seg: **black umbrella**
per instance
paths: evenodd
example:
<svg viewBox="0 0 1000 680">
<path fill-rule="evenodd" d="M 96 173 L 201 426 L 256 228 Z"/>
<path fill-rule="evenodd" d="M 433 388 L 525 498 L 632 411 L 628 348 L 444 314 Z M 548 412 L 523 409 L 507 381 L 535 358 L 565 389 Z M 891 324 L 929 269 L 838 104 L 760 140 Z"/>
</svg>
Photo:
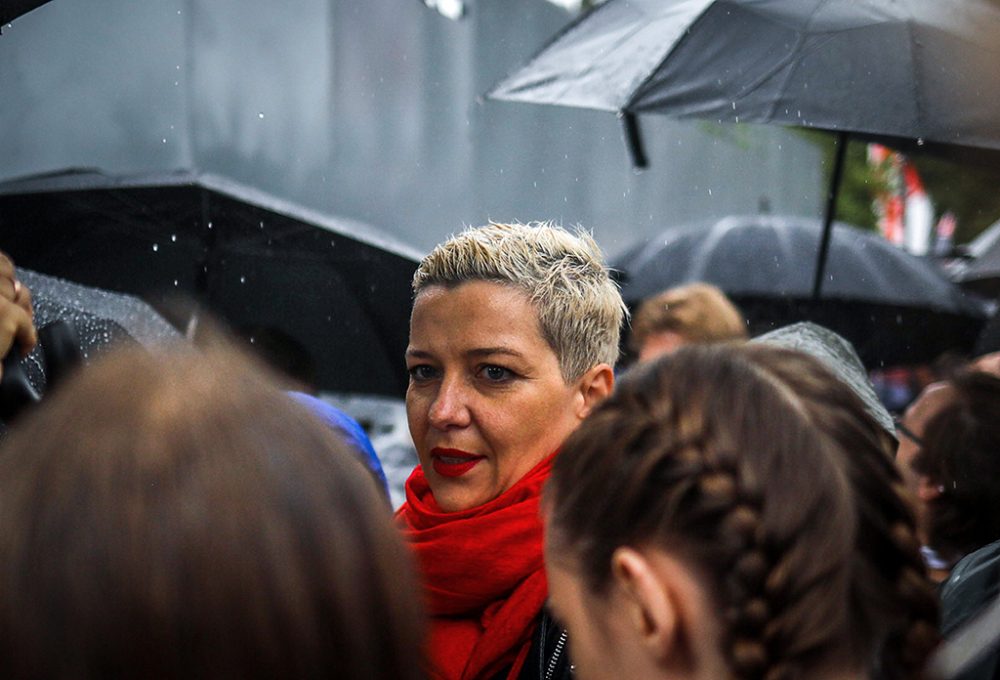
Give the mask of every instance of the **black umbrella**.
<svg viewBox="0 0 1000 680">
<path fill-rule="evenodd" d="M 1000 148 L 1000 9 L 982 0 L 608 0 L 563 30 L 524 67 L 496 86 L 488 95 L 497 99 L 583 107 L 624 113 L 629 139 L 636 144 L 634 154 L 641 156 L 634 114 L 648 112 L 729 122 L 768 123 L 837 131 L 839 144 L 813 280 L 813 298 L 818 298 L 825 283 L 823 271 L 848 134 L 900 148 L 920 148 L 958 153 Z"/>
<path fill-rule="evenodd" d="M 622 294 L 631 305 L 664 289 L 699 280 L 717 285 L 739 305 L 755 333 L 804 320 L 824 325 L 850 340 L 867 366 L 918 363 L 931 360 L 946 349 L 970 350 L 986 316 L 981 304 L 946 279 L 934 264 L 895 247 L 876 234 L 836 222 L 833 228 L 823 300 L 816 302 L 811 298 L 812 258 L 822 226 L 818 219 L 758 215 L 728 217 L 711 224 L 695 224 L 667 230 L 657 237 L 645 239 L 612 260 L 612 267 L 622 273 Z"/>
<path fill-rule="evenodd" d="M 36 326 L 41 327 L 58 320 L 66 321 L 73 329 L 77 337 L 82 358 L 87 360 L 120 345 L 138 343 L 144 346 L 152 347 L 184 339 L 182 335 L 163 317 L 146 302 L 134 296 L 82 285 L 17 266 L 17 276 L 31 291 Z"/>
<path fill-rule="evenodd" d="M 945 269 L 950 279 L 970 290 L 995 298 L 1000 297 L 1000 222 L 996 222 L 978 235 L 975 239 L 962 248 L 964 256 L 947 263 Z"/>
<path fill-rule="evenodd" d="M 402 360 L 407 340 L 411 279 L 419 254 L 378 233 L 368 225 L 318 214 L 225 179 L 188 173 L 118 178 L 92 173 L 69 173 L 0 184 L 0 247 L 10 253 L 15 263 L 93 286 L 136 294 L 159 306 L 181 295 L 190 295 L 232 327 L 280 330 L 305 346 L 316 362 L 318 388 L 330 391 L 401 395 L 407 382 Z"/>
<path fill-rule="evenodd" d="M 0 25 L 8 23 L 20 16 L 48 2 L 50 0 L 4 0 L 0 7 Z"/>
<path fill-rule="evenodd" d="M 39 344 L 23 359 L 15 349 L 5 358 L 3 375 L 0 381 L 0 420 L 7 422 L 32 403 L 82 361 L 87 361 L 115 348 L 136 343 L 149 347 L 180 341 L 184 338 L 162 317 L 145 302 L 132 296 L 81 285 L 19 267 L 16 275 L 31 292 L 36 326 L 39 330 Z"/>
</svg>

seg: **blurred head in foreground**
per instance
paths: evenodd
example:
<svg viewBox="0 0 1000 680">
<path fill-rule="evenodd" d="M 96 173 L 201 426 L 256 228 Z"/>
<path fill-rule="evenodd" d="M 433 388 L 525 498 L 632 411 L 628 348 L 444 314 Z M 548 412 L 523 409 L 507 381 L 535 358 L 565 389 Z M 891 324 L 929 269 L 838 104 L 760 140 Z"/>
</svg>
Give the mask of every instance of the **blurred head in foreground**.
<svg viewBox="0 0 1000 680">
<path fill-rule="evenodd" d="M 860 399 L 814 358 L 772 346 L 688 347 L 635 370 L 568 440 L 545 489 L 546 557 L 552 607 L 567 626 L 577 675 L 585 680 L 614 677 L 712 679 L 870 678 L 878 667 L 883 678 L 916 678 L 936 640 L 936 602 L 919 554 L 912 512 L 889 454 L 888 437 L 867 414 Z"/>
<path fill-rule="evenodd" d="M 671 288 L 644 300 L 633 318 L 630 342 L 631 349 L 636 352 L 640 361 L 646 361 L 675 350 L 684 345 L 742 340 L 748 337 L 746 323 L 739 311 L 721 290 L 713 285 L 699 282 Z"/>
<path fill-rule="evenodd" d="M 181 349 L 152 356 L 136 349 L 88 367 L 21 422 L 0 451 L 0 677 L 57 678 L 140 677 L 151 678 L 266 677 L 419 678 L 420 618 L 405 554 L 371 475 L 329 428 L 271 384 L 263 369 L 217 347 L 203 354 Z"/>
</svg>

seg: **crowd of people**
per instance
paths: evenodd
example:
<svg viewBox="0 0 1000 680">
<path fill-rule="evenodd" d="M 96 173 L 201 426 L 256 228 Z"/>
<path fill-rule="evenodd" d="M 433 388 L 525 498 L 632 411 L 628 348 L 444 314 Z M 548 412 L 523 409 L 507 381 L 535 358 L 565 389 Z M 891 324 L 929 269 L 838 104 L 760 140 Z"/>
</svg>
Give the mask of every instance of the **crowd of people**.
<svg viewBox="0 0 1000 680">
<path fill-rule="evenodd" d="M 640 360 L 625 371 L 615 369 L 630 315 L 592 237 L 550 224 L 492 224 L 460 232 L 431 251 L 415 271 L 408 351 L 407 419 L 419 463 L 406 481 L 406 502 L 393 513 L 377 456 L 356 423 L 312 396 L 288 390 L 271 367 L 233 342 L 113 351 L 81 369 L 14 423 L 0 447 L 0 676 L 14 678 L 98 678 L 300 677 L 478 679 L 891 680 L 933 678 L 929 659 L 993 603 L 1000 586 L 1000 376 L 986 360 L 928 388 L 893 428 L 829 360 L 764 339 L 749 341 L 738 311 L 717 288 L 701 284 L 662 293 L 638 308 L 628 342 Z M 9 259 L 0 256 L 0 353 L 28 351 L 36 341 L 30 295 Z M 960 676 L 964 680 L 997 678 L 997 657 L 985 648 Z"/>
</svg>

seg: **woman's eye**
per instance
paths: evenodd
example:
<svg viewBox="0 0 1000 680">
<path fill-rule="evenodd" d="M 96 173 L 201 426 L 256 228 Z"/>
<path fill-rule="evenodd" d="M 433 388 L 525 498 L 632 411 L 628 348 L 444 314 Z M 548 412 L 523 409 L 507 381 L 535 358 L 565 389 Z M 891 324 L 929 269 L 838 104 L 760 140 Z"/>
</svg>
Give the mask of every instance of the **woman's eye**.
<svg viewBox="0 0 1000 680">
<path fill-rule="evenodd" d="M 500 382 L 508 380 L 514 377 L 514 373 L 510 370 L 501 366 L 491 365 L 487 365 L 480 370 L 483 377 L 492 382 Z"/>
<path fill-rule="evenodd" d="M 435 370 L 432 366 L 426 365 L 416 365 L 408 369 L 411 380 L 418 382 L 432 380 L 435 374 Z"/>
</svg>

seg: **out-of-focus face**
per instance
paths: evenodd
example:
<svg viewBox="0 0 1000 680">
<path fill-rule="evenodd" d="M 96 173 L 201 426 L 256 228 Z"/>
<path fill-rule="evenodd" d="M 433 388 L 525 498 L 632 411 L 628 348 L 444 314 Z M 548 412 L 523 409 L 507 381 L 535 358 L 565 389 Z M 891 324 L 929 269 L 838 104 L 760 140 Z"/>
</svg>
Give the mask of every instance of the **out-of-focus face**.
<svg viewBox="0 0 1000 680">
<path fill-rule="evenodd" d="M 642 346 L 639 351 L 639 362 L 648 361 L 658 357 L 675 351 L 688 343 L 687 339 L 682 335 L 673 331 L 662 331 L 652 334 L 644 340 Z"/>
<path fill-rule="evenodd" d="M 926 387 L 900 418 L 897 428 L 897 437 L 899 442 L 896 455 L 896 461 L 906 485 L 915 498 L 921 498 L 927 495 L 925 488 L 929 483 L 912 468 L 914 460 L 920 451 L 927 424 L 948 402 L 951 397 L 951 388 L 945 383 L 935 383 Z M 918 521 L 925 529 L 926 509 L 920 502 L 917 509 Z"/>
<path fill-rule="evenodd" d="M 606 588 L 599 593 L 590 589 L 582 575 L 578 560 L 556 539 L 558 531 L 548 515 L 546 521 L 544 558 L 549 590 L 549 609 L 568 634 L 569 651 L 575 677 L 584 680 L 675 680 L 715 680 L 731 677 L 720 651 L 720 635 L 717 620 L 718 608 L 712 604 L 687 568 L 664 552 L 655 550 L 640 552 L 630 549 L 632 567 L 620 567 L 626 571 L 631 570 L 631 576 L 613 574 Z"/>
<path fill-rule="evenodd" d="M 622 645 L 621 637 L 615 634 L 616 629 L 622 628 L 617 617 L 622 615 L 611 612 L 612 604 L 605 599 L 590 592 L 566 555 L 552 555 L 547 550 L 545 564 L 549 589 L 549 609 L 568 633 L 569 649 L 574 678 L 581 680 L 614 680 L 627 677 L 638 677 L 628 673 L 620 656 Z"/>
<path fill-rule="evenodd" d="M 437 503 L 445 511 L 452 512 L 479 506 L 499 496 L 563 443 L 587 413 L 579 381 L 568 385 L 563 379 L 556 354 L 542 336 L 536 311 L 523 291 L 494 282 L 470 281 L 454 287 L 432 286 L 421 291 L 414 302 L 406 360 L 410 378 L 406 399 L 408 423 L 421 464 Z"/>
</svg>

